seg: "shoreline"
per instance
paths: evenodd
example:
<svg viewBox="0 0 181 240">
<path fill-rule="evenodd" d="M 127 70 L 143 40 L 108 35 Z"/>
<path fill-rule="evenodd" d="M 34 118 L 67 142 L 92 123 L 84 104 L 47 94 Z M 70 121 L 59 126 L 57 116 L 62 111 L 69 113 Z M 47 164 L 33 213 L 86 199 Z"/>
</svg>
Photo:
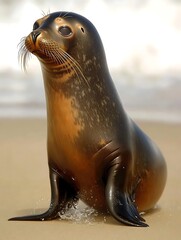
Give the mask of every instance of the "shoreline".
<svg viewBox="0 0 181 240">
<path fill-rule="evenodd" d="M 126 108 L 127 113 L 129 117 L 130 117 L 136 122 L 154 122 L 152 123 L 161 122 L 174 124 L 181 124 L 181 112 L 177 111 L 171 111 L 173 110 L 168 111 L 164 111 L 150 110 L 151 109 L 145 110 L 143 109 L 137 110 Z M 30 120 L 37 119 L 42 119 L 42 120 L 46 119 L 46 109 L 44 108 L 19 108 L 15 108 L 11 107 L 13 108 L 0 109 L 0 120 L 9 119 L 32 119 Z"/>
</svg>

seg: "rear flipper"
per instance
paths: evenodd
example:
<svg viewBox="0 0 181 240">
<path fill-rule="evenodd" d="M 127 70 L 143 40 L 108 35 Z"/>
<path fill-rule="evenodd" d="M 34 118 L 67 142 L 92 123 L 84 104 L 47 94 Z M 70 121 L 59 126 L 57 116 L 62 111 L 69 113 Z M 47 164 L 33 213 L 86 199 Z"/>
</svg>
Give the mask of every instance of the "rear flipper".
<svg viewBox="0 0 181 240">
<path fill-rule="evenodd" d="M 75 202 L 77 201 L 77 197 L 76 192 L 54 169 L 50 168 L 50 175 L 51 195 L 51 201 L 49 209 L 44 213 L 36 215 L 25 216 L 19 217 L 10 218 L 9 221 L 38 221 L 51 220 L 59 217 L 59 212 L 63 212 L 71 205 Z"/>
<path fill-rule="evenodd" d="M 111 164 L 110 168 L 107 171 L 107 178 L 105 194 L 109 212 L 111 213 L 114 218 L 123 223 L 128 225 L 135 226 L 145 227 L 149 226 L 143 221 L 145 221 L 140 215 L 137 209 L 137 207 L 134 200 L 134 194 L 132 190 L 131 192 L 127 184 L 129 184 L 128 180 L 130 176 L 129 165 L 129 161 L 122 162 L 125 161 L 120 158 L 122 157 L 117 157 Z"/>
</svg>

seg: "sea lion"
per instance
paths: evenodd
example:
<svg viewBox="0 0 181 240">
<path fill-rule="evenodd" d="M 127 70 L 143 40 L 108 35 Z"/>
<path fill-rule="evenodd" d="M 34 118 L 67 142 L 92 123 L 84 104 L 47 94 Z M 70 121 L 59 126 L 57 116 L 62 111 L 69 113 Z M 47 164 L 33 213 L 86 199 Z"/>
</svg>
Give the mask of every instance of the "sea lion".
<svg viewBox="0 0 181 240">
<path fill-rule="evenodd" d="M 49 209 L 44 213 L 39 215 L 16 217 L 9 220 L 48 220 L 57 218 L 59 213 L 65 212 L 67 208 L 80 199 L 90 206 L 101 211 L 107 211 L 117 220 L 128 225 L 137 226 L 148 226 L 140 215 L 140 211 L 147 211 L 154 207 L 161 195 L 165 186 L 167 173 L 165 161 L 159 149 L 152 141 L 128 116 L 124 110 L 108 70 L 105 54 L 101 40 L 97 31 L 91 22 L 78 14 L 67 12 L 55 12 L 41 18 L 34 23 L 32 32 L 22 40 L 20 51 L 21 59 L 24 65 L 29 51 L 36 56 L 40 62 L 43 75 L 47 108 L 47 126 L 48 138 L 47 143 L 51 190 L 51 201 Z"/>
</svg>

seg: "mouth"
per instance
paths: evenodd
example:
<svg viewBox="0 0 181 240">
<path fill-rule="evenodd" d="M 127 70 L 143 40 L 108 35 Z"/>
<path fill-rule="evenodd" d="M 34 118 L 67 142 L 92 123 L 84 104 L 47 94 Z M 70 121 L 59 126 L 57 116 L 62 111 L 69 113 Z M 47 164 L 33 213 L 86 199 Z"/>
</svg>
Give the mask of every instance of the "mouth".
<svg viewBox="0 0 181 240">
<path fill-rule="evenodd" d="M 18 56 L 22 69 L 26 70 L 27 66 L 27 63 L 31 54 L 35 55 L 39 60 L 41 62 L 47 65 L 52 66 L 50 65 L 57 66 L 61 66 L 62 70 L 63 69 L 65 68 L 67 70 L 72 67 L 71 66 L 71 62 L 75 62 L 71 56 L 65 51 L 62 48 L 58 43 L 52 40 L 47 39 L 40 37 L 40 33 L 38 32 L 31 32 L 27 37 L 23 37 L 20 42 L 18 46 L 19 48 Z M 76 63 L 73 64 L 76 65 Z"/>
<path fill-rule="evenodd" d="M 71 76 L 76 75 L 79 80 L 83 79 L 88 85 L 87 80 L 84 75 L 81 67 L 79 63 L 66 51 L 63 48 L 60 44 L 56 42 L 51 39 L 46 39 L 45 37 L 41 37 L 39 33 L 35 34 L 30 33 L 27 37 L 22 38 L 19 44 L 19 50 L 18 55 L 19 57 L 19 61 L 23 69 L 26 70 L 27 66 L 27 63 L 31 54 L 34 54 L 39 60 L 42 63 L 47 67 L 51 69 L 59 69 L 59 70 L 62 74 L 66 73 L 65 74 Z"/>
</svg>

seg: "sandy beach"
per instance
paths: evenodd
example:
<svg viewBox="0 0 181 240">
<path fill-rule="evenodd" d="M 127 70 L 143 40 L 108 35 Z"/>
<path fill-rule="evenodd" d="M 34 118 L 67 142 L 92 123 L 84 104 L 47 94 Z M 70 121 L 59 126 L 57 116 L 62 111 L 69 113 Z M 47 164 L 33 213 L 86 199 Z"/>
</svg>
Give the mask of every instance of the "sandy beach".
<svg viewBox="0 0 181 240">
<path fill-rule="evenodd" d="M 15 216 L 24 215 L 40 212 L 49 206 L 50 191 L 49 184 L 46 149 L 46 120 L 42 119 L 0 119 L 0 197 L 1 201 L 0 208 L 0 239 L 5 240 L 37 240 L 59 239 L 68 240 L 95 239 L 103 240 L 119 239 L 123 240 L 134 239 L 155 240 L 180 239 L 181 233 L 181 190 L 180 186 L 181 178 L 181 155 L 180 151 L 181 137 L 181 124 L 177 124 L 157 122 L 138 122 L 142 129 L 155 140 L 161 149 L 166 159 L 168 168 L 168 178 L 166 188 L 160 200 L 156 209 L 151 213 L 144 216 L 150 227 L 146 228 L 138 228 L 122 225 L 109 216 L 99 216 L 94 215 L 87 221 L 84 219 L 79 221 L 73 220 L 57 220 L 46 222 L 7 222 L 8 218 Z"/>
</svg>

